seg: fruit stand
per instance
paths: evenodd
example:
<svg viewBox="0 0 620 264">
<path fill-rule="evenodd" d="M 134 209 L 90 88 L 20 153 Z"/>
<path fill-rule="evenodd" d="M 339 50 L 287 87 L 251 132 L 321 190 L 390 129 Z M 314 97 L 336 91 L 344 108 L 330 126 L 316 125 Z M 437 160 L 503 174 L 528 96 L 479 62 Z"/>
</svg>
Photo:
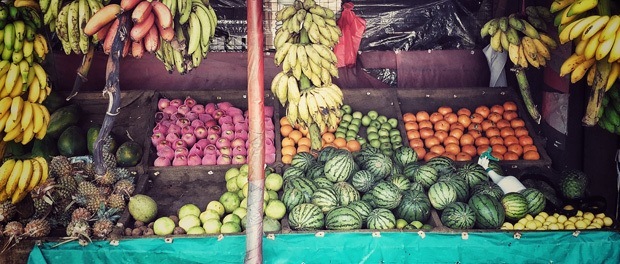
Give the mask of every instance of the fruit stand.
<svg viewBox="0 0 620 264">
<path fill-rule="evenodd" d="M 555 153 L 559 141 L 548 136 L 554 104 L 548 101 L 548 90 L 571 87 L 570 96 L 583 124 L 614 140 L 589 145 L 600 155 L 611 156 L 616 138 L 619 64 L 614 42 L 620 25 L 618 6 L 605 0 L 571 0 L 513 4 L 502 1 L 481 1 L 476 8 L 461 0 L 379 3 L 373 0 L 346 2 L 310 0 L 233 2 L 188 0 L 100 2 L 96 0 L 50 1 L 20 0 L 0 6 L 7 14 L 0 71 L 0 149 L 4 158 L 0 168 L 0 263 L 154 262 L 343 263 L 378 262 L 401 263 L 527 263 L 531 262 L 606 263 L 620 259 L 616 192 L 600 192 L 615 184 L 616 164 L 599 159 L 595 170 L 586 170 L 593 160 L 585 157 L 575 165 Z M 350 48 L 339 45 L 354 39 L 352 12 L 365 19 L 366 30 L 351 66 L 341 64 Z M 507 85 L 486 87 L 502 69 Z M 493 56 L 505 56 L 506 65 L 499 68 L 486 62 Z M 233 26 L 244 25 L 241 35 Z M 236 16 L 241 8 L 248 16 Z M 40 33 L 49 29 L 50 39 Z M 581 155 L 593 154 L 586 147 Z M 573 120 L 567 126 L 583 125 Z"/>
</svg>

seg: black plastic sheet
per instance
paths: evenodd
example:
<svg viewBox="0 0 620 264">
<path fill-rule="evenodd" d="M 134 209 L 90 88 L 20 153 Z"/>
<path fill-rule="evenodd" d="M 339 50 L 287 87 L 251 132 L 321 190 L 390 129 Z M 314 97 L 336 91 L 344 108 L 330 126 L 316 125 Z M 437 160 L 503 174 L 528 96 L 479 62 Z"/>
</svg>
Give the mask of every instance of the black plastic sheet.
<svg viewBox="0 0 620 264">
<path fill-rule="evenodd" d="M 481 25 L 492 16 L 492 0 L 420 0 L 416 1 L 406 0 L 365 0 L 363 1 L 353 1 L 355 5 L 354 12 L 367 21 L 367 27 L 361 43 L 360 50 L 364 51 L 375 50 L 403 50 L 448 49 L 469 49 L 480 48 L 484 46 L 483 42 L 479 35 Z"/>
</svg>

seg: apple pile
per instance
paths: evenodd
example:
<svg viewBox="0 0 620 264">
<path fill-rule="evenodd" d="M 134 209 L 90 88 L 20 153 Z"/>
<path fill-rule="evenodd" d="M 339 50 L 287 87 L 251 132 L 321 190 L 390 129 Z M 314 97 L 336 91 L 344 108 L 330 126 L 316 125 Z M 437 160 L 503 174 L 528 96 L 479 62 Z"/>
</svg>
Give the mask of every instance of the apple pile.
<svg viewBox="0 0 620 264">
<path fill-rule="evenodd" d="M 237 164 L 245 164 L 247 160 L 247 150 L 249 146 L 248 135 L 248 122 L 247 113 L 227 102 L 201 104 L 189 96 L 184 99 L 175 99 L 161 98 L 158 102 L 158 111 L 155 115 L 156 122 L 151 138 L 152 144 L 156 149 L 157 156 L 153 165 L 157 167 L 170 166 L 222 165 Z M 265 136 L 265 163 L 270 164 L 276 161 L 276 152 L 274 141 L 275 135 L 273 117 L 273 107 L 265 105 L 264 110 Z"/>
</svg>

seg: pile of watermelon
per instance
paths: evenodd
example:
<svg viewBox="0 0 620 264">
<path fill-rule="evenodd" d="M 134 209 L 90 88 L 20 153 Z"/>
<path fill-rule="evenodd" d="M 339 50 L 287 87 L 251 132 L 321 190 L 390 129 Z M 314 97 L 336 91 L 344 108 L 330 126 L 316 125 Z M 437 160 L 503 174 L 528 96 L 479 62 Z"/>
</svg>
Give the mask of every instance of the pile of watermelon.
<svg viewBox="0 0 620 264">
<path fill-rule="evenodd" d="M 385 155 L 380 149 L 367 145 L 358 152 L 352 153 L 346 150 L 326 147 L 315 156 L 306 152 L 297 153 L 293 158 L 291 164 L 283 173 L 284 189 L 282 200 L 287 208 L 289 225 L 294 230 L 308 231 L 326 229 L 330 230 L 377 229 L 408 229 L 433 228 L 427 223 L 433 208 L 441 213 L 441 221 L 447 227 L 455 229 L 467 229 L 476 228 L 493 229 L 500 228 L 506 219 L 518 219 L 527 213 L 536 214 L 545 208 L 545 198 L 538 190 L 529 188 L 520 193 L 504 194 L 500 188 L 489 179 L 484 169 L 476 163 L 468 163 L 457 168 L 456 164 L 451 159 L 439 156 L 425 163 L 417 161 L 417 153 L 407 146 L 396 149 L 391 156 Z M 501 166 L 493 162 L 493 169 L 502 174 Z"/>
</svg>

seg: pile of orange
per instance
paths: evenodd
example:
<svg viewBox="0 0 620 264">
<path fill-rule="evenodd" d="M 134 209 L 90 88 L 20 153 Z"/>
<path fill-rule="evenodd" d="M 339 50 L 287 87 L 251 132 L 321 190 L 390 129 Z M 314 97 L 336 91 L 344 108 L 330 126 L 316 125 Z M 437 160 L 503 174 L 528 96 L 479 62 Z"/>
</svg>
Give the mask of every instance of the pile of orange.
<svg viewBox="0 0 620 264">
<path fill-rule="evenodd" d="M 308 135 L 308 129 L 297 124 L 294 126 L 291 125 L 286 116 L 285 116 L 280 119 L 280 132 L 282 136 L 281 148 L 282 160 L 283 164 L 290 164 L 294 155 L 299 152 L 311 152 L 311 141 Z M 361 146 L 359 142 L 355 140 L 351 140 L 347 141 L 343 138 L 336 138 L 333 131 L 321 131 L 322 139 L 322 148 L 330 146 L 342 149 L 346 149 L 352 152 L 360 151 Z"/>
<path fill-rule="evenodd" d="M 525 125 L 524 120 L 519 117 L 516 104 L 510 100 L 500 105 L 496 104 L 490 107 L 483 105 L 477 107 L 473 112 L 466 108 L 461 108 L 454 112 L 452 108 L 447 106 L 441 106 L 434 112 L 419 111 L 415 114 L 410 112 L 404 114 L 403 119 L 410 147 L 416 151 L 419 159 L 428 160 L 437 156 L 445 156 L 457 161 L 469 161 L 481 154 L 491 147 L 493 156 L 501 160 L 540 160 L 540 155 Z"/>
</svg>

